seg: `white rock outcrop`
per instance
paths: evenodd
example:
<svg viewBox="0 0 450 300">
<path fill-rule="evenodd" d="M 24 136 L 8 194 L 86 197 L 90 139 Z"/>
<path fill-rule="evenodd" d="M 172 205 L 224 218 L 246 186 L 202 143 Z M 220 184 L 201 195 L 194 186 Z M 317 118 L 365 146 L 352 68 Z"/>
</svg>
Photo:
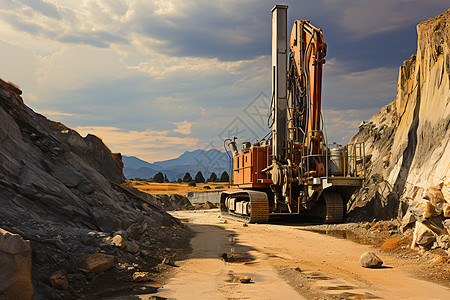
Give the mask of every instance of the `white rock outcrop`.
<svg viewBox="0 0 450 300">
<path fill-rule="evenodd" d="M 367 122 L 363 123 L 352 141 L 365 141 L 366 153 L 371 156 L 367 171 L 369 187 L 359 192 L 350 204 L 350 218 L 358 219 L 362 213 L 362 207 L 369 206 L 364 212 L 368 218 L 390 218 L 396 216 L 399 203 L 413 204 L 422 201 L 423 192 L 431 189 L 435 193 L 442 193 L 443 200 L 433 214 L 442 214 L 450 200 L 450 72 L 450 10 L 438 16 L 421 23 L 417 26 L 418 40 L 416 53 L 400 67 L 397 88 L 397 96 L 395 100 L 384 107 Z M 402 205 L 401 210 L 403 214 L 408 205 Z"/>
</svg>

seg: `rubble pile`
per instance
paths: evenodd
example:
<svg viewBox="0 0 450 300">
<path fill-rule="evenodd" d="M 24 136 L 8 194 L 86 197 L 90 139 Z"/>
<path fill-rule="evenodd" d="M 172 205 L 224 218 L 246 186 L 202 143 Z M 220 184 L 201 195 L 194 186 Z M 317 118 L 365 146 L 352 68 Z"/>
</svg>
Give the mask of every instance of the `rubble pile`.
<svg viewBox="0 0 450 300">
<path fill-rule="evenodd" d="M 8 299 L 8 292 L 20 285 L 25 299 L 34 292 L 34 299 L 74 299 L 100 292 L 103 287 L 116 287 L 133 282 L 133 274 L 137 272 L 155 273 L 154 267 L 168 257 L 176 256 L 176 250 L 187 245 L 186 229 L 179 221 L 166 213 L 150 196 L 128 189 L 125 185 L 121 155 L 112 153 L 97 136 L 89 135 L 83 138 L 75 131 L 59 123 L 53 122 L 36 113 L 23 103 L 20 89 L 11 83 L 0 80 L 0 262 L 0 298 Z M 142 281 L 147 276 L 134 276 Z M 31 267 L 31 282 L 29 285 L 30 270 L 28 263 Z"/>
<path fill-rule="evenodd" d="M 360 191 L 354 194 L 348 205 L 347 221 L 357 221 L 386 220 L 396 218 L 401 221 L 400 229 L 404 232 L 408 230 L 413 231 L 413 242 L 411 246 L 426 249 L 440 247 L 448 251 L 450 226 L 450 93 L 450 10 L 438 16 L 421 23 L 417 26 L 418 37 L 417 52 L 400 67 L 398 81 L 396 99 L 384 107 L 368 121 L 361 123 L 358 132 L 351 141 L 365 141 L 365 147 L 367 164 L 365 185 Z"/>
</svg>

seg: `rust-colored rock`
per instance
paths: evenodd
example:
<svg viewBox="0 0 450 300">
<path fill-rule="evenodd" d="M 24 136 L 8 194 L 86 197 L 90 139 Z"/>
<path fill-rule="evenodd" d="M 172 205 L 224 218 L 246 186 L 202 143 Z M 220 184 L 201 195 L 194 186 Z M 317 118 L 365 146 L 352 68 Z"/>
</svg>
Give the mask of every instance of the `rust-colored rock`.
<svg viewBox="0 0 450 300">
<path fill-rule="evenodd" d="M 135 272 L 132 277 L 135 282 L 143 282 L 150 281 L 151 279 L 151 274 L 148 272 Z"/>
<path fill-rule="evenodd" d="M 31 299 L 34 292 L 34 289 L 31 280 L 31 265 L 32 263 L 30 242 L 22 239 L 20 235 L 10 233 L 10 232 L 0 229 L 0 299 L 4 300 L 27 299 Z"/>
<path fill-rule="evenodd" d="M 50 284 L 54 287 L 61 290 L 68 290 L 69 286 L 68 281 L 65 275 L 59 272 L 55 273 L 49 278 L 49 280 Z"/>
<path fill-rule="evenodd" d="M 114 256 L 100 253 L 95 253 L 97 254 L 92 254 L 84 256 L 80 259 L 80 264 L 83 268 L 89 272 L 97 273 L 108 270 L 109 269 L 113 266 L 114 262 Z"/>
</svg>

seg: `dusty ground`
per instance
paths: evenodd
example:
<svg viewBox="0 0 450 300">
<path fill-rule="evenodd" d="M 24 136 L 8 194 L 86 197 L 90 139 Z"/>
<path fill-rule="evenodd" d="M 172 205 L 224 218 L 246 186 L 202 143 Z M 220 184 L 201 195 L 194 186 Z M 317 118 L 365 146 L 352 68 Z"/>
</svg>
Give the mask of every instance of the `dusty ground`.
<svg viewBox="0 0 450 300">
<path fill-rule="evenodd" d="M 276 224 L 263 225 L 249 224 L 246 228 L 242 223 L 231 220 L 225 221 L 217 215 L 219 210 L 179 211 L 172 214 L 184 221 L 196 234 L 191 242 L 192 252 L 186 259 L 175 262 L 179 267 L 172 267 L 173 274 L 162 282 L 163 286 L 156 295 L 172 299 L 377 299 L 449 299 L 450 289 L 442 284 L 450 285 L 447 277 L 425 275 L 435 268 L 441 273 L 449 269 L 445 261 L 436 262 L 432 257 L 402 248 L 402 243 L 397 241 L 395 250 L 384 250 L 376 246 L 356 243 L 349 240 L 309 231 L 313 230 L 334 229 L 324 226 L 315 226 Z M 364 251 L 374 251 L 384 262 L 384 267 L 377 269 L 368 269 L 360 267 L 359 258 Z M 357 234 L 358 228 L 370 235 L 383 236 L 382 225 L 344 225 L 352 227 Z M 253 282 L 245 284 L 239 282 L 240 276 L 250 276 Z M 224 262 L 221 257 L 223 253 L 233 257 L 229 263 Z M 364 239 L 370 242 L 382 239 Z M 149 299 L 150 295 L 140 298 Z"/>
<path fill-rule="evenodd" d="M 222 189 L 229 187 L 227 182 L 204 183 L 200 183 L 193 187 L 188 185 L 188 183 L 160 183 L 140 181 L 129 181 L 128 179 L 127 183 L 131 186 L 138 189 L 143 192 L 151 194 L 177 194 L 187 196 L 188 192 L 195 191 L 204 191 Z M 208 186 L 212 189 L 205 189 L 204 186 Z"/>
</svg>

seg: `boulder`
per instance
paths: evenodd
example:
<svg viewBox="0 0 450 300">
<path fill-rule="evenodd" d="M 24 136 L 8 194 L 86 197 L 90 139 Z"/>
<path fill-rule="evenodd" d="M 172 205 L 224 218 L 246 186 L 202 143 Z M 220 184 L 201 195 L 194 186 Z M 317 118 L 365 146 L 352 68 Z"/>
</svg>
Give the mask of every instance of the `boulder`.
<svg viewBox="0 0 450 300">
<path fill-rule="evenodd" d="M 127 242 L 125 238 L 122 235 L 118 234 L 112 238 L 111 244 L 120 248 L 120 249 L 124 249 L 126 248 L 128 243 Z"/>
<path fill-rule="evenodd" d="M 443 206 L 443 216 L 447 218 L 450 218 L 450 204 L 445 203 Z"/>
<path fill-rule="evenodd" d="M 139 247 L 135 241 L 130 241 L 126 243 L 125 251 L 126 251 L 130 253 L 135 253 L 139 252 Z"/>
<path fill-rule="evenodd" d="M 419 209 L 423 212 L 423 217 L 426 219 L 440 215 L 442 213 L 442 209 L 440 210 L 435 207 L 431 202 L 430 200 L 423 198 L 422 198 L 416 206 Z"/>
<path fill-rule="evenodd" d="M 438 207 L 445 203 L 445 200 L 441 190 L 442 187 L 441 186 L 437 186 L 435 187 L 430 187 L 424 190 L 423 195 L 422 193 L 422 198 L 425 199 L 429 200 L 433 206 Z"/>
<path fill-rule="evenodd" d="M 0 229 L 0 299 L 10 300 L 17 299 L 31 299 L 34 292 L 34 289 L 31 280 L 31 276 L 32 252 L 30 242 L 22 239 L 20 235 L 10 233 L 10 232 Z"/>
<path fill-rule="evenodd" d="M 410 227 L 413 227 L 414 224 L 417 220 L 418 219 L 416 215 L 410 210 L 408 210 L 403 217 L 401 222 L 401 226 L 400 228 L 401 232 Z"/>
<path fill-rule="evenodd" d="M 150 281 L 151 279 L 151 274 L 148 272 L 135 272 L 132 277 L 133 279 L 133 281 L 139 282 L 143 282 Z"/>
<path fill-rule="evenodd" d="M 450 219 L 446 219 L 448 220 L 444 220 L 442 223 L 443 227 L 449 232 L 450 232 Z"/>
<path fill-rule="evenodd" d="M 59 272 L 55 272 L 49 279 L 49 283 L 54 287 L 61 290 L 68 290 L 69 286 L 68 281 L 65 275 Z"/>
<path fill-rule="evenodd" d="M 436 238 L 437 245 L 441 248 L 445 250 L 449 249 L 450 247 L 450 235 L 441 235 Z"/>
<path fill-rule="evenodd" d="M 96 253 L 94 254 L 86 255 L 81 258 L 80 260 L 80 264 L 83 268 L 89 272 L 96 273 L 97 273 L 108 270 L 109 269 L 113 266 L 115 257 L 113 255 L 109 255 L 100 253 Z"/>
<path fill-rule="evenodd" d="M 426 225 L 422 223 L 418 222 L 416 222 L 416 223 L 413 235 L 413 240 L 411 246 L 414 249 L 416 245 L 424 247 L 429 245 L 430 244 L 435 241 L 436 237 L 435 233 Z"/>
<path fill-rule="evenodd" d="M 360 260 L 361 266 L 367 268 L 377 268 L 382 266 L 383 262 L 375 253 L 371 252 L 366 252 L 361 255 Z"/>
</svg>

